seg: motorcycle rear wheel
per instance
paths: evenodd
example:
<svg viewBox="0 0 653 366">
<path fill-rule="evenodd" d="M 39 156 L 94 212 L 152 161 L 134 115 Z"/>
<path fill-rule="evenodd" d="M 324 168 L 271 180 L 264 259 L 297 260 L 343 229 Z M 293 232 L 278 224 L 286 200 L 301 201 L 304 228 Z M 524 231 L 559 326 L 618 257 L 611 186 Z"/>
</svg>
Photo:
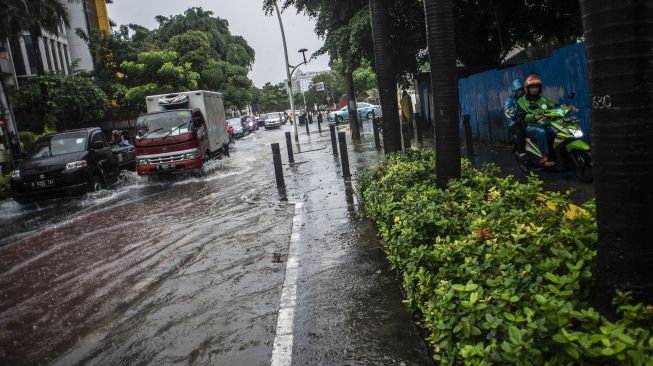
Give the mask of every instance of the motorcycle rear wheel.
<svg viewBox="0 0 653 366">
<path fill-rule="evenodd" d="M 590 183 L 593 181 L 592 164 L 591 157 L 589 152 L 583 151 L 572 151 L 571 154 L 574 166 L 574 174 L 581 182 L 586 183 Z"/>
</svg>

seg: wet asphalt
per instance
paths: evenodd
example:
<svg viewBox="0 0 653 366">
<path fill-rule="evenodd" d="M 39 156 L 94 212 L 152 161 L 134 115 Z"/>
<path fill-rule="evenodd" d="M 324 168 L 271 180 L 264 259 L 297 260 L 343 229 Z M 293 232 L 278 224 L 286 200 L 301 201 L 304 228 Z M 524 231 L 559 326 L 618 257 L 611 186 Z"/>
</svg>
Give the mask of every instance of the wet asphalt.
<svg viewBox="0 0 653 366">
<path fill-rule="evenodd" d="M 399 284 L 386 262 L 371 224 L 361 219 L 352 181 L 343 180 L 339 160 L 332 155 L 327 125 L 319 135 L 314 123 L 308 136 L 302 127 L 299 145 L 295 145 L 296 164 L 289 166 L 285 154 L 284 129 L 257 132 L 235 143 L 231 157 L 210 162 L 200 174 L 169 179 L 145 179 L 127 172 L 118 187 L 85 197 L 60 199 L 22 208 L 11 201 L 0 202 L 0 364 L 15 365 L 270 365 L 293 219 L 294 202 L 304 203 L 298 258 L 299 265 L 292 359 L 292 365 L 422 365 L 431 363 L 425 347 L 401 301 Z M 364 143 L 349 147 L 352 174 L 383 156 L 374 150 L 370 132 L 366 133 Z M 270 146 L 271 142 L 281 142 L 287 189 L 275 188 Z"/>
</svg>

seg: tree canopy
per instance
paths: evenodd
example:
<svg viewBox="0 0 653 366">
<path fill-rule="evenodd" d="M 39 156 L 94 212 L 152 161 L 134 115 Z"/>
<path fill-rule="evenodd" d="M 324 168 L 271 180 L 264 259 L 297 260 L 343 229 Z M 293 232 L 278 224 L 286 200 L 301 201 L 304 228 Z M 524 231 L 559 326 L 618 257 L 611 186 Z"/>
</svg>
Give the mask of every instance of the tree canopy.
<svg viewBox="0 0 653 366">
<path fill-rule="evenodd" d="M 458 60 L 470 69 L 479 71 L 499 66 L 509 52 L 518 47 L 538 46 L 544 44 L 556 46 L 572 42 L 583 33 L 578 2 L 561 0 L 536 1 L 532 0 L 483 1 L 471 0 L 453 0 L 457 56 Z M 281 3 L 284 8 L 292 6 L 316 20 L 315 33 L 324 39 L 324 45 L 316 54 L 329 53 L 332 61 L 341 61 L 344 71 L 352 71 L 367 62 L 374 66 L 374 60 L 368 0 L 355 0 L 344 2 L 336 2 L 329 0 L 286 0 Z M 427 59 L 424 13 L 422 0 L 396 0 L 390 2 L 391 37 L 388 41 L 393 51 L 397 77 L 405 82 L 417 73 L 420 67 Z M 264 0 L 264 9 L 270 12 L 274 0 Z"/>
<path fill-rule="evenodd" d="M 213 16 L 212 12 L 197 8 L 190 8 L 183 14 L 166 17 L 157 15 L 158 28 L 150 30 L 135 24 L 121 26 L 119 31 L 109 34 L 101 32 L 93 32 L 89 35 L 84 35 L 93 54 L 97 55 L 94 73 L 98 78 L 104 91 L 114 100 L 114 108 L 121 108 L 125 111 L 140 112 L 144 110 L 144 99 L 146 95 L 188 90 L 197 88 L 218 91 L 224 94 L 226 106 L 240 109 L 250 103 L 252 98 L 252 83 L 248 76 L 249 71 L 254 61 L 254 52 L 243 37 L 230 34 L 227 20 Z"/>
</svg>

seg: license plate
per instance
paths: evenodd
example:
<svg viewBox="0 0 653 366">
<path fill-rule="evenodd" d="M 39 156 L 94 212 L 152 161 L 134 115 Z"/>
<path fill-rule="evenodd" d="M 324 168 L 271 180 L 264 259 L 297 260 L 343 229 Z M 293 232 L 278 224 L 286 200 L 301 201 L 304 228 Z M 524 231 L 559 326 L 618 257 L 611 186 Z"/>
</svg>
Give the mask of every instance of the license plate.
<svg viewBox="0 0 653 366">
<path fill-rule="evenodd" d="M 47 180 L 43 180 L 32 182 L 32 188 L 42 188 L 49 187 L 54 185 L 54 179 L 45 179 Z"/>
<path fill-rule="evenodd" d="M 162 164 L 158 166 L 159 171 L 160 170 L 174 170 L 176 168 L 175 164 Z"/>
</svg>

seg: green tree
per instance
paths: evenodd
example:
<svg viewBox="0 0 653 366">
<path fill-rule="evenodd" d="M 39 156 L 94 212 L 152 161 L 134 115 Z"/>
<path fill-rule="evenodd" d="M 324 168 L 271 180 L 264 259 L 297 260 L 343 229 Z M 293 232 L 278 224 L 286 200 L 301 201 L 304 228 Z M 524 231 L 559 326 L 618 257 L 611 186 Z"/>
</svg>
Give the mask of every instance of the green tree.
<svg viewBox="0 0 653 366">
<path fill-rule="evenodd" d="M 126 91 L 123 103 L 125 107 L 135 110 L 145 111 L 145 96 L 152 94 L 158 94 L 192 90 L 197 88 L 198 84 L 199 74 L 191 69 L 191 63 L 180 64 L 178 54 L 173 51 L 149 51 L 138 54 L 137 61 L 124 61 L 121 66 L 125 73 L 124 81 L 129 89 Z"/>
<path fill-rule="evenodd" d="M 156 35 L 160 47 L 164 47 L 172 37 L 183 34 L 190 31 L 197 31 L 203 33 L 207 36 L 211 47 L 216 53 L 219 60 L 225 61 L 240 66 L 250 68 L 254 63 L 255 53 L 243 37 L 232 35 L 229 29 L 229 25 L 227 21 L 218 17 L 213 17 L 213 12 L 204 10 L 200 7 L 194 7 L 189 9 L 183 14 L 167 17 L 163 16 L 157 16 L 156 19 L 159 24 Z"/>
<path fill-rule="evenodd" d="M 106 95 L 98 85 L 96 81 L 91 75 L 81 73 L 76 75 L 49 74 L 31 79 L 16 92 L 13 105 L 17 118 L 20 122 L 19 128 L 39 134 L 43 132 L 46 127 L 61 131 L 71 129 L 93 126 L 103 119 L 108 106 Z M 48 99 L 45 124 L 40 120 L 39 111 L 34 109 L 34 105 L 38 104 L 41 96 L 41 90 L 44 85 L 48 93 Z"/>
<path fill-rule="evenodd" d="M 253 88 L 253 94 L 252 101 L 253 109 L 261 113 L 276 112 L 286 110 L 287 99 L 288 97 L 286 88 L 284 83 L 272 84 L 268 82 L 261 88 Z"/>
</svg>

